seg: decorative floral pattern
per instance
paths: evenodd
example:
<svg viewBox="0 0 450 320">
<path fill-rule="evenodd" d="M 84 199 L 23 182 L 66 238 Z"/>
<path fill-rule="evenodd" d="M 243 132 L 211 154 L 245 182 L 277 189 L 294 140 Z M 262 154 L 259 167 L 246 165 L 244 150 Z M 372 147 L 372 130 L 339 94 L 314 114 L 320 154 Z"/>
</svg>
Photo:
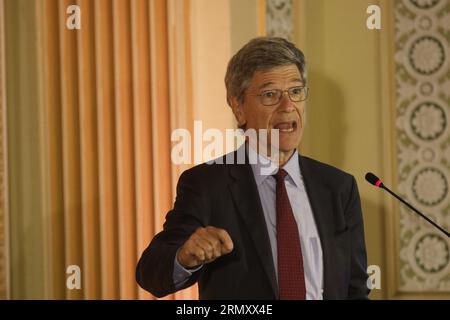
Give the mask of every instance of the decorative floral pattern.
<svg viewBox="0 0 450 320">
<path fill-rule="evenodd" d="M 429 75 L 439 70 L 442 66 L 444 62 L 445 56 L 444 49 L 440 41 L 433 37 L 429 36 L 424 36 L 415 40 L 412 45 L 409 52 L 409 57 L 410 63 L 413 69 L 417 72 L 424 75 Z"/>
<path fill-rule="evenodd" d="M 416 107 L 411 116 L 411 126 L 416 136 L 424 140 L 432 140 L 438 138 L 445 131 L 447 123 L 446 122 L 446 117 L 444 111 L 440 106 L 435 103 L 431 102 L 425 102 L 427 103 L 422 103 Z"/>
<path fill-rule="evenodd" d="M 433 234 L 429 234 L 424 236 L 416 243 L 415 252 L 415 256 L 417 264 L 424 272 L 433 273 L 439 272 L 445 268 L 449 263 L 450 256 L 449 251 L 449 247 L 446 242 L 442 237 Z"/>
<path fill-rule="evenodd" d="M 444 175 L 438 170 L 434 168 L 425 168 L 418 173 L 414 178 L 412 184 L 413 194 L 416 200 L 423 205 L 428 206 L 433 206 L 441 202 L 446 196 L 448 192 L 448 184 Z"/>
<path fill-rule="evenodd" d="M 424 96 L 428 96 L 432 94 L 433 92 L 433 85 L 431 83 L 427 82 L 420 84 L 420 93 Z"/>
<path fill-rule="evenodd" d="M 450 198 L 449 193 L 450 167 L 450 131 L 448 126 L 450 107 L 450 70 L 448 60 L 450 44 L 449 30 L 450 12 L 450 0 L 394 0 L 395 30 L 395 60 L 396 102 L 397 172 L 398 190 L 407 201 L 423 210 L 428 217 L 442 225 L 444 229 L 450 230 Z M 411 213 L 407 207 L 399 206 L 399 256 L 398 261 L 400 280 L 398 290 L 406 293 L 450 291 L 450 240 L 442 237 L 423 219 Z"/>
<path fill-rule="evenodd" d="M 433 7 L 437 4 L 438 4 L 440 0 L 411 0 L 411 3 L 415 6 L 420 9 L 429 9 Z"/>
<path fill-rule="evenodd" d="M 427 148 L 422 151 L 422 159 L 427 162 L 429 162 L 433 161 L 435 157 L 435 154 L 434 150 L 430 148 Z"/>
<path fill-rule="evenodd" d="M 430 29 L 432 25 L 432 21 L 428 16 L 424 16 L 420 18 L 419 18 L 418 22 L 419 24 L 419 28 L 425 31 Z"/>
</svg>

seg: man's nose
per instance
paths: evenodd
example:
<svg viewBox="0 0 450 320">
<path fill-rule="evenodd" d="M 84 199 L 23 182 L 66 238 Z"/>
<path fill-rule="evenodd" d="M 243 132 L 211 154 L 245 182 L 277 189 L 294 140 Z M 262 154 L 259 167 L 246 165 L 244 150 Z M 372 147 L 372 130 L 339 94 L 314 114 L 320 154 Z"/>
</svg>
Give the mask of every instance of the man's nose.
<svg viewBox="0 0 450 320">
<path fill-rule="evenodd" d="M 294 110 L 295 108 L 294 104 L 291 100 L 287 91 L 284 91 L 281 96 L 279 105 L 278 110 L 281 111 L 286 112 L 290 112 Z"/>
</svg>

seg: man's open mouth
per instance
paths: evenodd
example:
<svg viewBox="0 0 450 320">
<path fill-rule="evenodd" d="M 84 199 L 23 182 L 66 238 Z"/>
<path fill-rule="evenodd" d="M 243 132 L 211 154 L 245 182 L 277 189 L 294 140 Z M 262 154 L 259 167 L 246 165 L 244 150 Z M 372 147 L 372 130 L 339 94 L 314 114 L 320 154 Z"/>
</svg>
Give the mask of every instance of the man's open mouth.
<svg viewBox="0 0 450 320">
<path fill-rule="evenodd" d="M 295 121 L 289 121 L 277 123 L 277 124 L 272 128 L 277 129 L 281 132 L 285 133 L 289 133 L 295 131 L 297 128 L 297 121 L 293 120 Z"/>
</svg>

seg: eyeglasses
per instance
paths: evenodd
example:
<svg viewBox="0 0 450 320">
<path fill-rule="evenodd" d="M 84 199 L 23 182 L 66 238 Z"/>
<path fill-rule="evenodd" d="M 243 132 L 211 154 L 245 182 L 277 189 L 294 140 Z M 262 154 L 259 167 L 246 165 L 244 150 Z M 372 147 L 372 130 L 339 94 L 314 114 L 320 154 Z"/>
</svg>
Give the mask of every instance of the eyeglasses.
<svg viewBox="0 0 450 320">
<path fill-rule="evenodd" d="M 298 102 L 306 100 L 308 95 L 308 87 L 304 86 L 297 86 L 287 89 L 288 90 L 275 89 L 263 91 L 262 93 L 255 95 L 260 97 L 261 103 L 266 106 L 272 106 L 277 104 L 280 102 L 284 92 L 287 92 L 289 97 L 292 102 Z"/>
</svg>

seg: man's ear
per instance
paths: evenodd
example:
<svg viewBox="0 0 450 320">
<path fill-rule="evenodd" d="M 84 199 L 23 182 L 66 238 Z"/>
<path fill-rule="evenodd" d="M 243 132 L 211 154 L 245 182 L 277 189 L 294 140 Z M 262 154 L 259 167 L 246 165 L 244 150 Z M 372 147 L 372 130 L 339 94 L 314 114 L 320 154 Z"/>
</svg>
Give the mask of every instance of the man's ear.
<svg viewBox="0 0 450 320">
<path fill-rule="evenodd" d="M 231 97 L 230 99 L 231 107 L 237 121 L 238 127 L 240 127 L 245 126 L 246 122 L 247 122 L 245 114 L 242 103 L 239 101 L 237 97 Z"/>
</svg>

